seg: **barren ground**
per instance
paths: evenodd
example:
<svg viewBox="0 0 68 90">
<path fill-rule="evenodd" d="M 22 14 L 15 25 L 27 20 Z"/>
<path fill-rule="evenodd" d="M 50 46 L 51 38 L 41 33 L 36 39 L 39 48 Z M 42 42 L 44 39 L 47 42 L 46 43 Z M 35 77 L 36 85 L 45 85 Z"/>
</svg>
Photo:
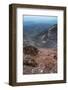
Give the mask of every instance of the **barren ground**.
<svg viewBox="0 0 68 90">
<path fill-rule="evenodd" d="M 27 57 L 27 60 L 30 57 L 32 60 L 29 60 L 29 63 L 32 63 L 32 64 L 23 64 L 23 74 L 44 74 L 44 73 L 57 73 L 57 49 L 55 48 L 48 49 L 48 48 L 39 48 L 39 52 L 38 55 L 35 56 L 28 56 L 28 55 L 24 55 L 24 61 L 25 61 L 25 59 Z M 32 61 L 33 60 L 33 61 Z M 34 62 L 34 63 L 33 62 Z M 35 64 L 35 65 L 34 65 Z M 37 64 L 37 65 L 36 65 Z"/>
</svg>

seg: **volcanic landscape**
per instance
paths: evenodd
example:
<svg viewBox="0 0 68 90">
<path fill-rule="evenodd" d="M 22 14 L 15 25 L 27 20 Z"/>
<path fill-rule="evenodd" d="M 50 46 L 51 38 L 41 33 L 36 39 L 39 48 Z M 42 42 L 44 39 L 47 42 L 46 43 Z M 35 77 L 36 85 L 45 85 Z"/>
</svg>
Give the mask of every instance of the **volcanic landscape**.
<svg viewBox="0 0 68 90">
<path fill-rule="evenodd" d="M 46 31 L 45 28 L 45 27 L 43 27 L 45 25 L 41 24 L 41 28 L 40 26 L 39 24 L 39 26 L 40 28 L 39 28 L 35 27 L 33 28 L 32 26 L 33 31 L 27 32 L 29 31 L 24 31 L 24 40 L 23 44 L 24 42 L 23 53 L 24 54 L 23 61 L 23 74 L 27 75 L 34 74 L 42 74 L 53 73 L 57 73 L 57 24 L 51 25 Z M 44 29 L 42 31 L 41 29 L 42 26 Z M 37 29 L 39 30 L 36 30 Z M 35 30 L 37 31 L 34 31 Z"/>
</svg>

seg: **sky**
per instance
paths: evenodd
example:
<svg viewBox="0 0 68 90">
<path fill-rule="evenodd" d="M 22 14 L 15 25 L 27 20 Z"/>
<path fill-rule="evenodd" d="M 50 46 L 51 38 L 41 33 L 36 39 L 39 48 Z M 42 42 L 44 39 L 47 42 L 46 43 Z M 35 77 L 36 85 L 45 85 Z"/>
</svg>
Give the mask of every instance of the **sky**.
<svg viewBox="0 0 68 90">
<path fill-rule="evenodd" d="M 38 21 L 47 23 L 49 22 L 52 23 L 52 22 L 56 24 L 57 24 L 57 17 L 55 16 L 24 16 L 24 22 L 40 22 Z"/>
</svg>

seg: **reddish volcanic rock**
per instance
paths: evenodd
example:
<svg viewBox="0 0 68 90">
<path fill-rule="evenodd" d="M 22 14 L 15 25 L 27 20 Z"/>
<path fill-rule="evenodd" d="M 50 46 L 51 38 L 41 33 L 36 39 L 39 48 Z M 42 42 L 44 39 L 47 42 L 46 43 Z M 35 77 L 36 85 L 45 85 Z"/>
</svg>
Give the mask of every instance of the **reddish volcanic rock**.
<svg viewBox="0 0 68 90">
<path fill-rule="evenodd" d="M 30 55 L 31 59 L 28 58 L 28 56 L 27 56 L 27 60 L 29 65 L 26 64 L 24 62 L 25 68 L 23 67 L 23 70 L 24 71 L 23 74 L 43 74 L 43 73 L 57 73 L 57 49 L 56 48 L 48 49 L 48 48 L 44 48 L 43 50 L 42 48 L 39 48 L 39 51 L 38 54 L 36 56 L 32 56 Z M 36 65 L 34 65 L 34 68 L 32 64 L 36 64 Z M 24 60 L 26 61 L 25 59 Z M 30 60 L 32 60 L 30 61 Z M 29 63 L 29 62 L 31 62 Z M 26 55 L 25 55 L 26 56 Z M 29 60 L 28 59 L 29 59 Z M 33 60 L 33 61 L 32 61 Z"/>
</svg>

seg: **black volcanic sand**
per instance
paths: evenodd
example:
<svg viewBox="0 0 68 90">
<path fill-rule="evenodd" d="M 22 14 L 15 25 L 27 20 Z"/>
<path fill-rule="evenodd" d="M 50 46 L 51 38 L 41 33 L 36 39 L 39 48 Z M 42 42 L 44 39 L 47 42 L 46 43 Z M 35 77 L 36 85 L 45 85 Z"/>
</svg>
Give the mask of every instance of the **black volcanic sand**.
<svg viewBox="0 0 68 90">
<path fill-rule="evenodd" d="M 35 55 L 34 53 L 34 55 L 30 53 L 28 54 L 24 53 L 23 67 L 23 74 L 42 74 L 53 73 L 57 73 L 57 49 L 55 48 L 39 48 L 38 53 L 37 51 Z M 34 51 L 33 48 L 32 50 Z M 32 51 L 31 50 L 31 52 L 32 52 Z"/>
</svg>

